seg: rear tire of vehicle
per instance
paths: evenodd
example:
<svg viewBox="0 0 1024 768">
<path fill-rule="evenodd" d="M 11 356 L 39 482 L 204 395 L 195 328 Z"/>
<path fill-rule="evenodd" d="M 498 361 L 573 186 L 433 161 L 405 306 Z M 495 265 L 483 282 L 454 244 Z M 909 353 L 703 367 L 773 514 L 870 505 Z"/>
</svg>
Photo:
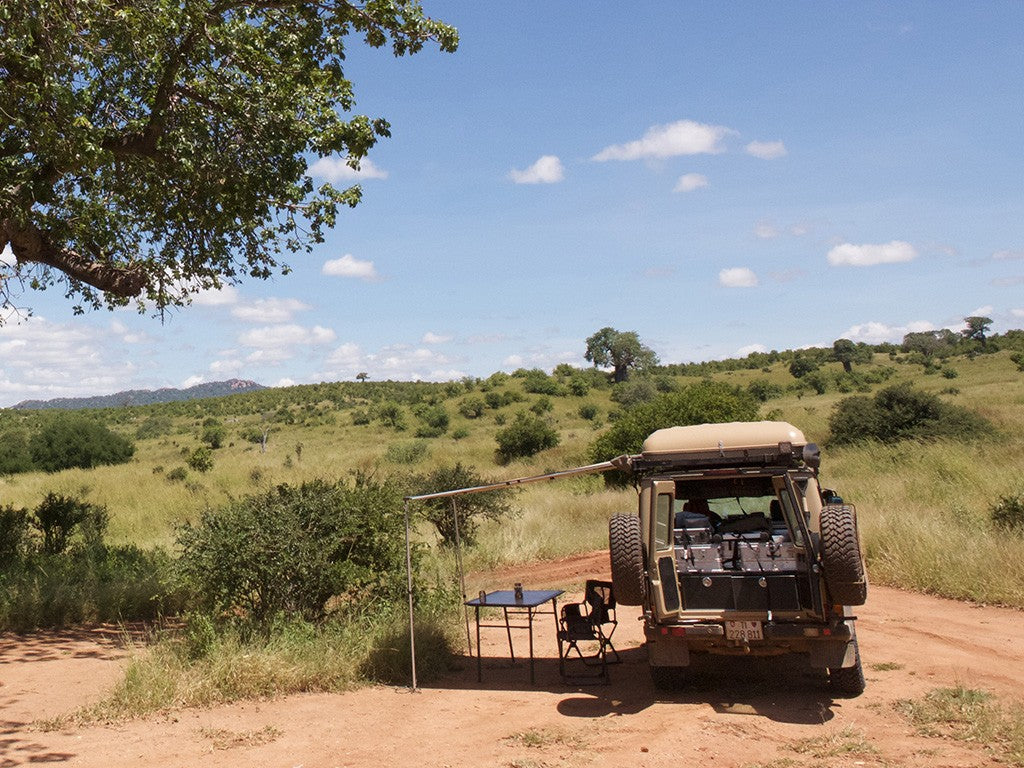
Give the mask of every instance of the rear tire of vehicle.
<svg viewBox="0 0 1024 768">
<path fill-rule="evenodd" d="M 833 602 L 842 605 L 864 605 L 867 597 L 867 577 L 859 542 L 855 512 L 851 505 L 828 505 L 822 508 L 820 523 L 822 564 L 827 588 Z"/>
<path fill-rule="evenodd" d="M 667 691 L 674 691 L 684 687 L 688 679 L 686 667 L 656 666 L 651 666 L 650 671 L 653 684 L 658 690 Z"/>
<path fill-rule="evenodd" d="M 630 513 L 615 513 L 609 521 L 609 545 L 613 588 L 616 601 L 620 604 L 630 606 L 638 606 L 644 603 L 646 595 L 646 583 L 639 517 Z"/>
<path fill-rule="evenodd" d="M 855 637 L 853 641 L 856 662 L 854 666 L 846 668 L 835 668 L 829 669 L 829 681 L 833 694 L 840 698 L 855 698 L 863 693 L 866 685 L 858 645 Z"/>
</svg>

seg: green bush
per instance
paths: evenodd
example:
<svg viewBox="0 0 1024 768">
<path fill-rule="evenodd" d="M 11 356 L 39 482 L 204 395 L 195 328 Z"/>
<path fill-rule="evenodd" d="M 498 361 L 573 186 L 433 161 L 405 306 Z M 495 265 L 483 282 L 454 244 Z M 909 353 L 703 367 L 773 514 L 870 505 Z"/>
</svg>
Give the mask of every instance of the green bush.
<svg viewBox="0 0 1024 768">
<path fill-rule="evenodd" d="M 458 411 L 463 417 L 470 419 L 475 419 L 481 417 L 487 407 L 487 403 L 484 396 L 476 395 L 472 395 L 467 397 L 459 404 Z"/>
<path fill-rule="evenodd" d="M 29 438 L 28 433 L 21 429 L 11 429 L 0 434 L 0 475 L 13 474 L 32 471 L 33 467 L 33 461 L 28 445 Z"/>
<path fill-rule="evenodd" d="M 519 413 L 511 424 L 498 431 L 495 436 L 498 447 L 498 459 L 506 462 L 513 459 L 532 456 L 543 450 L 557 446 L 559 442 L 558 433 L 542 419 L 525 413 Z"/>
<path fill-rule="evenodd" d="M 413 464 L 425 458 L 430 450 L 427 442 L 423 440 L 417 440 L 412 442 L 400 443 L 396 443 L 389 445 L 385 453 L 385 460 L 397 464 Z"/>
<path fill-rule="evenodd" d="M 652 401 L 624 410 L 611 428 L 591 444 L 590 457 L 595 462 L 605 461 L 620 455 L 640 452 L 644 440 L 655 430 L 668 427 L 721 422 L 753 420 L 757 414 L 757 404 L 752 396 L 744 391 L 718 382 L 705 381 L 685 387 L 677 392 L 660 395 Z"/>
<path fill-rule="evenodd" d="M 101 542 L 109 517 L 106 508 L 86 502 L 76 497 L 60 495 L 51 492 L 47 494 L 43 500 L 33 511 L 30 522 L 43 536 L 42 553 L 50 555 L 59 555 L 65 552 L 76 529 L 81 528 L 85 534 L 86 544 L 92 547 Z"/>
<path fill-rule="evenodd" d="M 212 452 L 210 448 L 206 446 L 200 446 L 193 451 L 187 460 L 188 466 L 195 471 L 203 473 L 210 471 L 214 465 Z"/>
<path fill-rule="evenodd" d="M 458 523 L 458 537 L 464 545 L 470 546 L 475 543 L 480 521 L 485 519 L 494 520 L 514 514 L 510 489 L 498 489 L 492 491 L 417 501 L 419 514 L 434 526 L 444 546 L 453 547 L 457 542 L 453 504 L 457 505 Z M 415 475 L 410 478 L 411 496 L 494 484 L 494 480 L 479 475 L 473 468 L 457 463 L 453 466 L 443 466 L 426 475 Z"/>
<path fill-rule="evenodd" d="M 1013 531 L 1024 534 L 1024 492 L 1013 495 L 1001 496 L 998 500 L 990 509 L 990 517 L 994 526 L 1002 530 Z"/>
<path fill-rule="evenodd" d="M 315 480 L 296 487 L 285 485 L 235 501 L 222 509 L 205 511 L 196 525 L 185 525 L 179 532 L 178 541 L 182 554 L 178 565 L 184 582 L 195 597 L 197 608 L 216 618 L 235 617 L 264 629 L 278 616 L 317 621 L 331 610 L 377 598 L 396 599 L 403 593 L 405 580 L 403 508 L 400 493 L 394 486 L 360 477 L 352 484 Z"/>
<path fill-rule="evenodd" d="M 578 408 L 578 415 L 585 420 L 592 421 L 598 417 L 599 413 L 599 409 L 594 403 L 585 403 Z"/>
<path fill-rule="evenodd" d="M 831 445 L 850 444 L 866 440 L 890 443 L 908 439 L 928 440 L 942 438 L 963 440 L 981 437 L 993 432 L 992 426 L 980 416 L 962 407 L 944 402 L 936 395 L 919 390 L 904 382 L 881 390 L 872 397 L 856 396 L 841 400 L 834 408 L 829 421 Z"/>
<path fill-rule="evenodd" d="M 785 393 L 781 386 L 766 379 L 753 379 L 747 386 L 747 390 L 754 398 L 760 402 L 765 402 L 770 399 L 779 398 Z"/>
<path fill-rule="evenodd" d="M 523 391 L 530 393 L 557 396 L 561 396 L 565 394 L 565 390 L 559 382 L 540 369 L 532 369 L 516 374 L 521 376 Z"/>
<path fill-rule="evenodd" d="M 93 420 L 76 414 L 62 414 L 52 419 L 29 439 L 29 448 L 34 468 L 48 472 L 54 472 L 70 468 L 92 468 L 97 466 L 124 463 L 130 460 L 134 453 L 134 446 L 131 441 Z"/>
</svg>

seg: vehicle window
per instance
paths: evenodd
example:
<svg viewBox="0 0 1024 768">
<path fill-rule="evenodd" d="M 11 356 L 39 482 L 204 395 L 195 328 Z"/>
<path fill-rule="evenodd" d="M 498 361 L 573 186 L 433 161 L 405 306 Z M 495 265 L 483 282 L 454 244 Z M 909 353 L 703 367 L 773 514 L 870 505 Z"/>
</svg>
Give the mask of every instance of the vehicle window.
<svg viewBox="0 0 1024 768">
<path fill-rule="evenodd" d="M 659 494 L 656 499 L 655 520 L 655 548 L 664 549 L 669 547 L 672 541 L 672 533 L 673 519 L 672 506 L 673 498 L 671 494 Z"/>
</svg>

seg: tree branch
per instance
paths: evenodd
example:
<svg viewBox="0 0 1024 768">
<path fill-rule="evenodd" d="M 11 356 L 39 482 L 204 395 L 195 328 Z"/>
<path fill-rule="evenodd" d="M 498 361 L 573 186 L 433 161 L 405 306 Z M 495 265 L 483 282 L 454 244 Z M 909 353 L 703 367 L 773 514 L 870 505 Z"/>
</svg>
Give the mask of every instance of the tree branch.
<svg viewBox="0 0 1024 768">
<path fill-rule="evenodd" d="M 117 297 L 130 298 L 140 296 L 147 284 L 147 277 L 141 268 L 125 265 L 106 264 L 72 250 L 54 246 L 44 232 L 32 225 L 20 227 L 10 220 L 2 220 L 0 224 L 0 242 L 9 242 L 13 253 L 19 263 L 38 263 L 61 271 L 69 277 Z"/>
</svg>

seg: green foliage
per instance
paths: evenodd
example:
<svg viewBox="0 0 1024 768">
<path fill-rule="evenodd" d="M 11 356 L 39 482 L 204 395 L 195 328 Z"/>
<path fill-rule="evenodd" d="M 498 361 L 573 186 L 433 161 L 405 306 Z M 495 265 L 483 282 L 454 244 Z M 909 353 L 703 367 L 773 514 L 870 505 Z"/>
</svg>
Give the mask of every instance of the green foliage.
<svg viewBox="0 0 1024 768">
<path fill-rule="evenodd" d="M 29 439 L 29 449 L 34 467 L 47 472 L 53 472 L 75 467 L 87 469 L 102 465 L 119 464 L 130 460 L 135 450 L 132 442 L 92 419 L 73 413 L 62 413 L 51 420 Z"/>
<path fill-rule="evenodd" d="M 453 548 L 459 539 L 466 547 L 475 544 L 479 525 L 482 520 L 496 520 L 513 515 L 515 511 L 511 503 L 511 491 L 506 488 L 492 491 L 418 501 L 420 515 L 434 526 L 444 546 Z M 494 484 L 494 480 L 479 475 L 474 468 L 457 463 L 453 466 L 442 466 L 426 475 L 415 475 L 410 480 L 411 490 L 409 495 L 419 495 Z M 453 504 L 457 507 L 458 529 L 456 533 L 456 522 Z"/>
<path fill-rule="evenodd" d="M 530 406 L 530 411 L 539 416 L 549 413 L 553 410 L 554 406 L 550 398 L 546 396 L 542 396 Z"/>
<path fill-rule="evenodd" d="M 203 473 L 209 472 L 214 466 L 212 450 L 206 446 L 200 446 L 193 451 L 187 460 L 188 467 L 195 471 Z"/>
<path fill-rule="evenodd" d="M 29 515 L 28 510 L 7 505 L 0 507 L 0 569 L 8 568 L 22 560 L 29 550 Z"/>
<path fill-rule="evenodd" d="M 548 375 L 542 369 L 530 369 L 517 374 L 521 377 L 523 390 L 528 393 L 557 396 L 561 396 L 565 394 L 565 390 L 559 382 L 554 378 Z"/>
<path fill-rule="evenodd" d="M 592 421 L 596 419 L 600 412 L 598 406 L 592 403 L 584 403 L 579 408 L 577 412 L 580 417 L 588 421 Z"/>
<path fill-rule="evenodd" d="M 173 429 L 173 421 L 169 416 L 153 414 L 148 417 L 137 427 L 135 435 L 137 440 L 152 439 L 167 435 L 171 433 Z"/>
<path fill-rule="evenodd" d="M 207 418 L 204 422 L 200 440 L 212 449 L 217 449 L 221 447 L 226 436 L 226 431 L 223 425 L 217 419 L 211 418 Z"/>
<path fill-rule="evenodd" d="M 1018 352 L 1014 353 L 1010 356 L 1011 361 L 1016 365 L 1018 371 L 1024 372 L 1024 353 Z"/>
<path fill-rule="evenodd" d="M 429 444 L 424 440 L 417 440 L 412 442 L 396 443 L 390 444 L 385 452 L 385 460 L 397 464 L 413 464 L 425 459 L 429 452 Z"/>
<path fill-rule="evenodd" d="M 399 431 L 404 431 L 407 427 L 404 410 L 400 404 L 394 401 L 389 400 L 376 405 L 373 410 L 373 416 L 383 425 Z"/>
<path fill-rule="evenodd" d="M 442 404 L 432 405 L 420 404 L 413 409 L 415 414 L 424 423 L 416 431 L 416 437 L 426 438 L 437 437 L 445 433 L 450 425 L 450 416 Z"/>
<path fill-rule="evenodd" d="M 668 427 L 710 423 L 753 420 L 757 413 L 757 402 L 746 392 L 719 382 L 705 381 L 682 388 L 679 392 L 663 394 L 651 401 L 624 411 L 611 428 L 592 443 L 589 453 L 592 461 L 597 462 L 609 460 L 620 455 L 641 452 L 643 441 L 655 430 Z M 611 473 L 605 473 L 610 482 L 619 482 L 622 478 L 613 478 Z"/>
<path fill-rule="evenodd" d="M 907 382 L 881 389 L 873 398 L 856 396 L 845 399 L 836 404 L 829 421 L 830 443 L 836 445 L 849 444 L 867 440 L 889 443 L 907 439 L 974 439 L 992 433 L 992 426 L 983 418 L 964 408 L 942 401 L 938 396 L 915 389 Z"/>
<path fill-rule="evenodd" d="M 789 372 L 795 379 L 800 379 L 815 371 L 820 367 L 820 363 L 810 355 L 797 353 L 794 357 L 789 366 Z"/>
<path fill-rule="evenodd" d="M 520 412 L 510 425 L 500 430 L 495 434 L 498 450 L 499 459 L 506 462 L 513 459 L 533 456 L 543 450 L 557 446 L 560 440 L 556 430 L 539 417 Z"/>
<path fill-rule="evenodd" d="M 605 327 L 586 339 L 585 359 L 593 363 L 595 367 L 609 367 L 613 369 L 612 380 L 617 383 L 627 380 L 631 370 L 642 370 L 659 364 L 656 353 L 641 342 L 638 335 L 635 331 L 622 332 L 610 327 Z"/>
<path fill-rule="evenodd" d="M 87 540 L 94 542 L 101 539 L 109 518 L 106 508 L 86 502 L 76 497 L 60 495 L 51 492 L 47 494 L 43 500 L 34 510 L 30 523 L 43 535 L 42 552 L 48 555 L 60 555 L 66 551 L 72 535 L 81 526 L 87 533 Z"/>
<path fill-rule="evenodd" d="M 475 419 L 481 417 L 488 406 L 485 397 L 480 395 L 472 395 L 467 397 L 459 404 L 458 409 L 459 414 L 468 419 Z M 489 395 L 497 393 L 486 393 Z"/>
<path fill-rule="evenodd" d="M 991 506 L 989 511 L 991 520 L 994 526 L 1000 529 L 1024 534 L 1024 493 L 1016 493 L 1018 494 L 1000 496 L 996 503 Z"/>
<path fill-rule="evenodd" d="M 760 402 L 765 402 L 771 399 L 781 397 L 784 393 L 782 386 L 762 378 L 757 378 L 748 383 L 747 390 L 751 396 Z"/>
<path fill-rule="evenodd" d="M 0 434 L 0 475 L 9 474 L 14 474 L 31 471 L 33 467 L 33 463 L 28 443 L 29 439 L 27 431 L 20 429 L 9 429 Z"/>
<path fill-rule="evenodd" d="M 316 621 L 324 618 L 330 609 L 377 598 L 394 599 L 401 595 L 404 578 L 404 534 L 401 495 L 393 485 L 359 477 L 354 483 L 311 481 L 297 486 L 281 485 L 258 495 L 249 495 L 218 510 L 205 510 L 197 524 L 184 526 L 177 537 L 182 554 L 178 565 L 184 581 L 196 598 L 198 608 L 214 617 L 238 616 L 264 629 L 279 615 Z"/>
<path fill-rule="evenodd" d="M 347 114 L 354 105 L 353 87 L 343 68 L 350 33 L 376 49 L 389 44 L 395 55 L 413 54 L 433 39 L 444 52 L 457 49 L 457 30 L 425 17 L 419 4 L 385 0 L 368 3 L 255 3 L 238 0 L 153 0 L 143 3 L 48 0 L 5 0 L 0 6 L 0 113 L 0 179 L 0 248 L 10 242 L 19 261 L 13 270 L 30 287 L 42 289 L 60 281 L 68 295 L 90 306 L 121 306 L 138 297 L 142 308 L 184 305 L 189 294 L 246 276 L 263 279 L 288 270 L 281 255 L 308 252 L 335 223 L 339 208 L 359 203 L 360 186 L 339 190 L 308 175 L 308 157 L 341 156 L 355 169 L 379 138 L 391 135 L 386 119 Z"/>
<path fill-rule="evenodd" d="M 624 408 L 631 408 L 642 403 L 651 401 L 660 393 L 655 383 L 651 378 L 645 376 L 641 377 L 635 377 L 615 384 L 612 389 L 611 400 Z"/>
</svg>

